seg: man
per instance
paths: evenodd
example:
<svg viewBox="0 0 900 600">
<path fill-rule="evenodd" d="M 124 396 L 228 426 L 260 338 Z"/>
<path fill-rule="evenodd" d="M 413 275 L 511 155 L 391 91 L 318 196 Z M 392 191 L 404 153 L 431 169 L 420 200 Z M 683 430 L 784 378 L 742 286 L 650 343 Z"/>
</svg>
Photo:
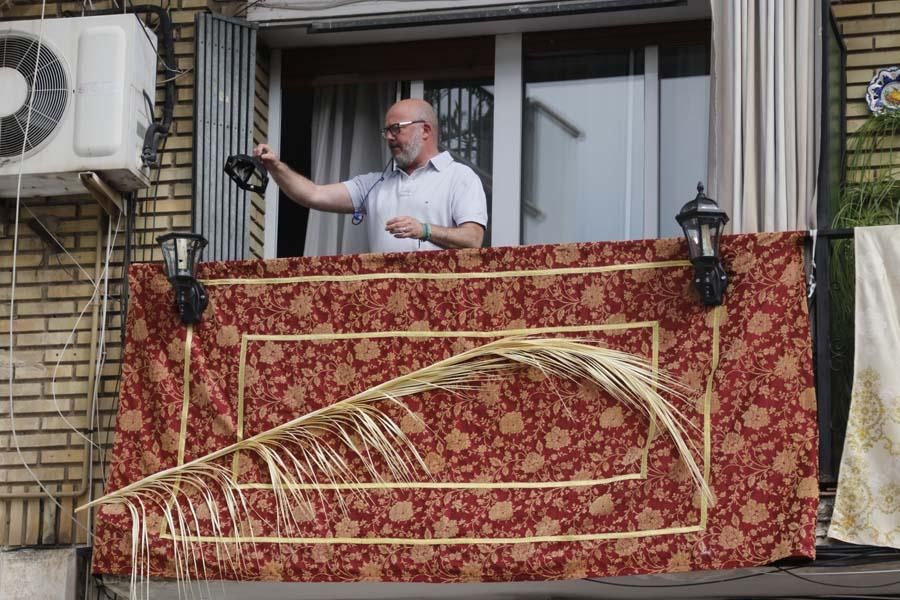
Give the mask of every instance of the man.
<svg viewBox="0 0 900 600">
<path fill-rule="evenodd" d="M 396 103 L 386 112 L 383 133 L 393 157 L 394 168 L 381 173 L 369 173 L 341 183 L 318 185 L 294 171 L 279 159 L 268 145 L 260 144 L 254 151 L 279 187 L 292 200 L 305 207 L 331 212 L 354 213 L 354 223 L 364 216 L 367 223 L 371 252 L 384 252 L 473 247 L 481 247 L 487 220 L 486 197 L 479 178 L 469 167 L 454 161 L 448 152 L 438 152 L 438 120 L 431 106 L 423 100 L 407 99 Z"/>
</svg>

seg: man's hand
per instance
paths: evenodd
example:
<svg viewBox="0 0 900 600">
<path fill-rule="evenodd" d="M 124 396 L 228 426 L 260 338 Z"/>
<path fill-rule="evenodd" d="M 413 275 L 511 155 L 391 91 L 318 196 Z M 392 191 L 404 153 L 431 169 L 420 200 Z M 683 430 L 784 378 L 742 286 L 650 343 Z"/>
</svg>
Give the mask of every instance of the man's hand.
<svg viewBox="0 0 900 600">
<path fill-rule="evenodd" d="M 253 155 L 260 159 L 260 160 L 267 171 L 271 172 L 275 166 L 279 162 L 278 157 L 272 148 L 266 144 L 258 144 L 253 151 Z"/>
<path fill-rule="evenodd" d="M 465 222 L 456 227 L 445 227 L 429 224 L 430 230 L 430 237 L 428 241 L 442 248 L 476 248 L 481 246 L 484 235 L 484 227 L 474 222 Z M 385 230 L 396 238 L 404 238 L 421 239 L 424 235 L 424 224 L 412 217 L 407 216 L 393 217 L 386 222 Z"/>
<path fill-rule="evenodd" d="M 386 223 L 385 230 L 396 238 L 410 238 L 421 239 L 424 235 L 424 225 L 415 218 L 407 216 L 402 216 L 389 219 Z"/>
</svg>

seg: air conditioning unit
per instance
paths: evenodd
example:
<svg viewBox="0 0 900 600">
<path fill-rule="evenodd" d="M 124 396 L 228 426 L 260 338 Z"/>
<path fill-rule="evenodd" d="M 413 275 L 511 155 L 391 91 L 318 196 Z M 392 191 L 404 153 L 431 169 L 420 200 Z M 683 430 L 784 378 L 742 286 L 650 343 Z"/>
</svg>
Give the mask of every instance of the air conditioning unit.
<svg viewBox="0 0 900 600">
<path fill-rule="evenodd" d="M 23 197 L 86 193 L 78 177 L 78 172 L 95 171 L 113 188 L 130 191 L 149 186 L 149 172 L 141 160 L 145 132 L 152 122 L 156 83 L 156 36 L 133 14 L 0 22 L 0 197 L 16 197 L 18 177 L 22 175 L 21 193 Z"/>
</svg>

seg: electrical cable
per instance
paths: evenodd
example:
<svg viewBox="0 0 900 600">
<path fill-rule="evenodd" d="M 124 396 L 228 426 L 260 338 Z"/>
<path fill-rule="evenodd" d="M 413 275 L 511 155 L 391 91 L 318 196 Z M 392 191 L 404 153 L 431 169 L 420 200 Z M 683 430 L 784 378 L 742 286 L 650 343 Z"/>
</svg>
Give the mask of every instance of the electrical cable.
<svg viewBox="0 0 900 600">
<path fill-rule="evenodd" d="M 91 285 L 95 285 L 93 278 L 83 267 L 79 262 L 65 247 L 62 243 L 27 205 L 22 204 L 22 208 L 29 213 L 42 228 L 73 262 L 73 263 L 87 278 Z"/>
<path fill-rule="evenodd" d="M 817 548 L 817 558 L 823 558 L 828 561 L 835 560 L 824 557 L 834 556 L 839 558 L 858 557 L 873 558 L 877 557 L 886 558 L 895 558 L 900 559 L 900 551 L 887 548 L 875 547 L 849 546 Z"/>
<path fill-rule="evenodd" d="M 157 59 L 164 67 L 165 96 L 163 104 L 162 116 L 160 120 L 151 122 L 145 133 L 141 157 L 145 166 L 153 166 L 158 164 L 158 150 L 160 142 L 168 137 L 173 119 L 176 93 L 174 81 L 180 70 L 174 67 L 176 63 L 174 49 L 173 25 L 167 9 L 150 4 L 134 5 L 129 2 L 130 11 L 134 13 L 140 24 L 140 28 L 149 42 L 153 45 L 146 30 L 136 13 L 149 13 L 156 14 L 159 19 L 164 57 L 160 55 L 159 44 L 155 47 Z M 120 14 L 120 10 L 114 9 L 92 10 L 93 15 Z M 123 4 L 122 13 L 128 13 Z"/>
<path fill-rule="evenodd" d="M 126 320 L 129 303 L 129 297 L 128 274 L 132 260 L 135 222 L 136 194 L 132 192 L 126 196 L 126 204 L 128 208 L 126 216 L 125 241 L 123 260 L 121 269 L 122 284 L 120 290 L 120 339 L 124 344 L 126 328 Z"/>
<path fill-rule="evenodd" d="M 674 584 L 630 584 L 606 581 L 601 579 L 589 578 L 583 580 L 593 583 L 602 584 L 614 587 L 646 589 L 657 589 L 680 588 L 695 587 L 722 583 L 726 583 L 759 577 L 767 574 L 767 572 L 759 572 L 749 574 L 725 578 L 717 580 L 697 582 L 689 582 Z"/>
<path fill-rule="evenodd" d="M 100 431 L 104 434 L 104 439 L 100 445 L 100 478 L 105 484 L 107 480 L 107 475 L 105 457 L 107 450 L 111 448 L 110 437 L 113 432 L 112 422 L 117 413 L 122 369 L 122 362 L 118 361 L 118 372 L 115 382 L 115 386 L 111 395 L 114 398 L 112 407 L 108 411 L 105 424 L 101 426 Z"/>
<path fill-rule="evenodd" d="M 98 298 L 101 283 L 108 286 L 109 270 L 109 262 L 118 234 L 121 217 L 121 212 L 116 224 L 115 233 L 108 230 L 107 239 L 107 247 L 105 265 L 100 274 L 100 278 L 95 284 L 92 279 L 93 289 L 92 294 L 80 312 L 58 356 L 51 378 L 50 387 L 51 395 L 57 414 L 70 429 L 87 443 L 91 449 L 101 450 L 100 446 L 74 426 L 62 412 L 56 393 L 57 374 L 68 346 L 73 340 L 79 325 L 87 310 Z M 102 356 L 105 336 L 106 298 L 105 292 L 101 297 L 103 298 L 103 307 L 100 312 L 101 330 L 99 339 L 98 356 Z M 95 384 L 91 400 L 91 412 L 97 400 L 96 393 L 98 386 L 99 377 L 95 377 Z M 88 427 L 89 432 L 93 432 L 93 422 Z M 102 363 L 98 359 L 98 364 Z"/>
<path fill-rule="evenodd" d="M 872 596 L 855 594 L 851 595 L 830 594 L 828 595 L 814 595 L 816 596 L 801 595 L 779 596 L 782 600 L 900 600 L 900 596 L 891 595 L 889 596 L 884 595 Z M 735 597 L 729 596 L 729 600 L 759 600 L 759 596 L 741 596 Z"/>
<path fill-rule="evenodd" d="M 828 572 L 816 573 L 813 575 L 817 577 L 832 576 L 839 576 L 854 575 L 859 573 L 859 571 L 826 571 Z M 868 570 L 864 573 L 868 575 L 883 574 L 900 574 L 900 569 L 884 569 L 880 570 Z"/>
<path fill-rule="evenodd" d="M 153 219 L 150 227 L 151 243 L 148 245 L 152 248 L 153 241 L 152 236 L 155 230 L 156 220 L 156 212 L 158 196 L 158 189 L 161 172 L 161 164 L 154 167 L 155 171 L 156 169 L 153 186 L 153 204 L 151 210 L 153 214 Z M 147 241 L 148 229 L 145 223 L 140 235 L 138 242 L 140 249 L 140 260 L 137 262 L 147 262 L 146 252 L 148 246 Z M 151 200 L 151 188 L 147 187 L 144 200 L 141 204 L 141 215 L 148 214 L 142 209 Z M 161 153 L 165 151 L 166 140 L 164 140 L 160 150 Z M 133 225 L 133 235 L 137 238 L 137 228 Z M 151 260 L 152 258 L 152 249 L 151 251 Z"/>
<path fill-rule="evenodd" d="M 32 94 L 29 101 L 24 131 L 22 150 L 20 157 L 15 203 L 11 275 L 9 329 L 9 368 L 8 391 L 9 415 L 11 440 L 22 465 L 34 481 L 54 504 L 63 511 L 62 506 L 30 466 L 24 456 L 22 451 L 16 426 L 14 394 L 15 372 L 14 352 L 15 346 L 15 300 L 19 230 L 21 199 L 21 188 L 24 169 L 24 160 L 27 148 L 29 131 L 33 112 L 34 95 Z M 40 56 L 43 45 L 43 27 L 45 18 L 46 0 L 42 0 L 38 34 L 37 53 L 35 61 L 35 65 L 39 64 Z M 36 66 L 32 78 L 32 90 L 36 87 L 38 70 Z"/>
<path fill-rule="evenodd" d="M 782 573 L 802 579 L 810 583 L 840 588 L 867 589 L 874 589 L 900 585 L 900 580 L 871 586 L 867 586 L 832 584 L 816 581 L 807 577 L 823 576 L 830 575 L 830 572 L 815 574 L 807 573 L 805 577 L 793 572 L 798 569 L 829 565 L 834 561 L 844 560 L 841 558 L 822 561 L 816 561 L 820 565 L 799 565 L 787 568 L 775 564 L 765 567 L 767 570 L 714 580 L 666 584 L 634 584 L 608 581 L 598 578 L 586 578 L 585 581 L 615 587 L 639 589 L 659 589 L 695 587 L 727 583 L 769 575 Z M 841 574 L 865 575 L 900 572 L 900 570 L 875 570 L 873 571 L 861 571 L 845 572 Z M 881 554 L 884 549 L 880 548 L 872 551 L 873 554 Z"/>
<path fill-rule="evenodd" d="M 124 347 L 126 337 L 126 330 L 129 301 L 128 273 L 131 262 L 135 229 L 134 220 L 137 200 L 135 192 L 126 194 L 126 203 L 127 207 L 122 268 L 122 281 L 119 298 L 120 308 L 120 323 L 119 338 Z M 112 395 L 113 403 L 107 412 L 106 423 L 99 428 L 104 438 L 101 444 L 100 461 L 101 479 L 104 483 L 107 479 L 106 462 L 106 450 L 111 447 L 110 438 L 112 434 L 112 422 L 117 413 L 123 363 L 120 359 Z"/>
<path fill-rule="evenodd" d="M 168 72 L 179 73 L 184 73 L 176 67 L 172 66 L 161 56 L 159 54 L 158 48 L 150 37 L 146 30 L 149 26 L 142 22 L 138 16 L 137 12 L 133 12 L 134 15 L 140 25 L 140 29 L 149 43 L 154 49 L 157 54 L 157 58 L 158 60 Z M 131 8 L 134 11 L 134 6 L 130 0 L 128 3 Z M 123 9 L 123 15 L 125 12 Z"/>
<path fill-rule="evenodd" d="M 324 0 L 317 2 L 308 0 L 300 4 L 293 3 L 273 2 L 265 0 L 256 0 L 246 4 L 232 16 L 237 17 L 251 8 L 259 4 L 264 4 L 268 7 L 301 12 L 306 12 L 320 10 L 328 10 L 345 6 L 370 2 L 375 0 Z M 422 0 L 394 0 L 398 2 L 419 2 Z M 232 0 L 212 0 L 218 3 L 230 2 Z"/>
<path fill-rule="evenodd" d="M 158 207 L 158 189 L 162 168 L 162 161 L 160 160 L 156 168 L 156 175 L 153 190 L 153 197 L 151 210 L 152 214 L 152 219 L 150 231 L 151 241 L 150 239 L 151 255 L 151 261 L 153 258 L 153 249 L 155 241 L 153 238 L 155 234 L 157 225 Z M 160 155 L 164 154 L 166 145 L 168 138 L 164 138 L 160 147 L 159 152 Z"/>
<path fill-rule="evenodd" d="M 304 11 L 326 10 L 356 4 L 371 2 L 376 3 L 375 0 L 322 0 L 318 1 L 312 0 L 305 0 L 302 5 L 292 5 L 267 2 L 264 0 L 258 0 L 253 4 L 264 2 L 268 5 L 281 8 L 283 7 L 298 11 Z M 421 2 L 421 0 L 394 0 L 398 2 Z M 213 0 L 218 3 L 227 2 L 231 0 Z"/>
<path fill-rule="evenodd" d="M 113 231 L 111 222 L 107 218 L 107 247 L 102 280 L 104 287 L 102 295 L 102 305 L 99 312 L 100 328 L 97 351 L 97 359 L 95 363 L 94 386 L 91 391 L 89 430 L 93 435 L 95 423 L 99 422 L 99 391 L 102 380 L 102 373 L 106 358 L 106 324 L 108 312 L 109 280 L 109 265 L 121 222 L 121 210 L 117 219 L 115 231 Z M 88 476 L 88 502 L 92 501 L 94 497 L 93 472 L 94 458 L 93 454 L 96 447 L 102 455 L 103 450 L 97 444 L 91 443 L 90 450 Z M 89 545 L 93 540 L 93 529 L 92 525 L 93 511 L 89 511 L 86 517 Z"/>
<path fill-rule="evenodd" d="M 255 0 L 247 3 L 232 15 L 232 17 L 236 18 L 249 11 L 249 9 L 265 1 L 266 0 Z M 227 0 L 213 0 L 219 2 L 229 1 Z"/>
<path fill-rule="evenodd" d="M 875 589 L 895 586 L 900 585 L 900 579 L 890 582 L 882 584 L 868 585 L 839 584 L 827 583 L 808 578 L 808 576 L 802 576 L 782 567 L 774 566 L 777 571 L 806 582 L 828 587 L 854 589 Z M 865 571 L 859 571 L 856 575 L 866 575 L 870 573 Z"/>
<path fill-rule="evenodd" d="M 11 439 L 22 465 L 46 497 L 64 514 L 65 510 L 54 494 L 34 471 L 23 456 L 18 432 L 15 426 L 16 417 L 14 395 L 15 371 L 15 300 L 20 214 L 23 207 L 63 250 L 87 278 L 94 290 L 87 306 L 95 299 L 102 280 L 108 285 L 109 261 L 116 239 L 108 236 L 107 263 L 101 277 L 96 282 L 50 231 L 31 209 L 22 203 L 21 189 L 25 156 L 33 111 L 34 95 L 29 100 L 24 132 L 23 147 L 20 157 L 15 203 L 10 301 L 9 382 L 9 410 Z M 43 44 L 43 25 L 45 20 L 46 0 L 42 0 L 38 34 L 36 65 L 38 65 Z M 57 402 L 57 412 L 74 432 L 85 439 L 91 455 L 96 444 L 84 435 L 61 413 Z M 67 517 L 79 528 L 85 530 L 89 540 L 92 534 L 89 527 L 83 525 L 71 514 Z M 51 379 L 51 387 L 54 391 L 55 402 L 56 369 Z M 32 88 L 36 85 L 37 71 L 36 67 L 32 77 Z M 70 334 L 68 344 L 77 329 L 77 323 Z M 91 413 L 97 409 L 92 399 Z M 62 352 L 55 368 L 58 369 L 62 358 Z M 93 484 L 89 478 L 89 491 Z M 86 307 L 78 318 L 83 317 Z M 96 384 L 93 392 L 96 399 Z M 105 313 L 101 318 L 105 321 Z"/>
<path fill-rule="evenodd" d="M 167 79 L 160 80 L 160 83 L 167 83 L 171 81 L 175 81 L 184 76 L 191 73 L 193 71 L 193 67 L 183 70 L 179 70 L 177 75 Z"/>
<path fill-rule="evenodd" d="M 154 108 L 153 101 L 146 90 L 142 91 L 142 95 L 146 103 L 148 109 L 148 113 L 151 119 L 155 116 L 154 113 Z"/>
</svg>

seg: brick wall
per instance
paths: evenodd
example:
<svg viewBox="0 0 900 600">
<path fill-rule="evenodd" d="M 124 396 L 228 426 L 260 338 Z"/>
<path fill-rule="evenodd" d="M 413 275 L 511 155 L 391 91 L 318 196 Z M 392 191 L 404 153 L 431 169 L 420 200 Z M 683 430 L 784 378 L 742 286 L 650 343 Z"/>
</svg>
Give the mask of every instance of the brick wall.
<svg viewBox="0 0 900 600">
<path fill-rule="evenodd" d="M 840 28 L 847 51 L 847 130 L 849 135 L 856 131 L 870 114 L 865 101 L 867 85 L 880 67 L 900 66 L 900 0 L 834 0 L 831 6 Z"/>
<path fill-rule="evenodd" d="M 72 516 L 72 508 L 102 493 L 103 472 L 112 440 L 120 363 L 121 327 L 119 299 L 126 232 L 126 219 L 108 218 L 90 195 L 55 198 L 22 198 L 20 211 L 15 294 L 15 319 L 10 332 L 10 306 L 15 202 L 0 200 L 0 436 L 0 547 L 31 545 L 84 543 L 88 541 L 89 515 Z M 131 261 L 160 261 L 155 237 L 169 230 L 191 230 L 191 209 L 194 22 L 195 12 L 208 9 L 207 0 L 165 0 L 173 19 L 177 68 L 181 71 L 176 81 L 177 95 L 172 133 L 161 150 L 161 169 L 152 173 L 152 186 L 136 194 Z M 99 317 L 99 302 L 91 303 L 98 254 L 105 255 L 108 223 L 118 223 L 109 282 L 109 303 L 107 319 Z M 0 19 L 33 19 L 41 17 L 40 2 L 0 3 Z M 90 401 L 94 384 L 92 350 L 102 334 L 105 342 L 105 363 L 97 383 L 97 402 Z M 46 18 L 60 17 L 66 10 L 81 14 L 81 2 L 46 4 Z M 50 492 L 69 493 L 55 503 L 44 497 L 23 464 L 23 459 Z M 9 333 L 13 334 L 13 422 L 9 404 Z M 157 84 L 157 118 L 161 115 L 164 85 Z M 95 9 L 109 8 L 112 4 L 94 1 Z M 85 483 L 84 494 L 71 498 Z M 40 223 L 59 241 L 55 244 Z M 261 239 L 261 229 L 254 234 Z"/>
<path fill-rule="evenodd" d="M 98 493 L 105 457 L 102 450 L 110 441 L 109 426 L 113 418 L 120 351 L 118 303 L 121 275 L 122 251 L 115 252 L 110 277 L 109 315 L 104 321 L 99 314 L 100 302 L 92 302 L 93 282 L 100 280 L 96 258 L 99 243 L 102 258 L 107 237 L 108 216 L 91 197 L 56 199 L 23 198 L 21 204 L 16 264 L 12 367 L 14 374 L 12 416 L 9 403 L 10 307 L 13 258 L 14 202 L 4 200 L 0 241 L 0 331 L 3 337 L 0 424 L 0 546 L 87 542 L 86 515 L 80 515 L 78 525 L 71 518 L 73 503 L 86 497 L 91 488 Z M 22 464 L 24 459 L 49 491 L 63 493 L 57 504 L 39 496 L 40 490 Z M 94 377 L 97 355 L 90 352 L 102 335 L 106 343 L 105 362 L 98 379 Z M 59 244 L 45 242 L 51 234 Z M 97 402 L 89 401 L 96 387 Z M 85 492 L 73 498 L 78 489 Z"/>
</svg>

